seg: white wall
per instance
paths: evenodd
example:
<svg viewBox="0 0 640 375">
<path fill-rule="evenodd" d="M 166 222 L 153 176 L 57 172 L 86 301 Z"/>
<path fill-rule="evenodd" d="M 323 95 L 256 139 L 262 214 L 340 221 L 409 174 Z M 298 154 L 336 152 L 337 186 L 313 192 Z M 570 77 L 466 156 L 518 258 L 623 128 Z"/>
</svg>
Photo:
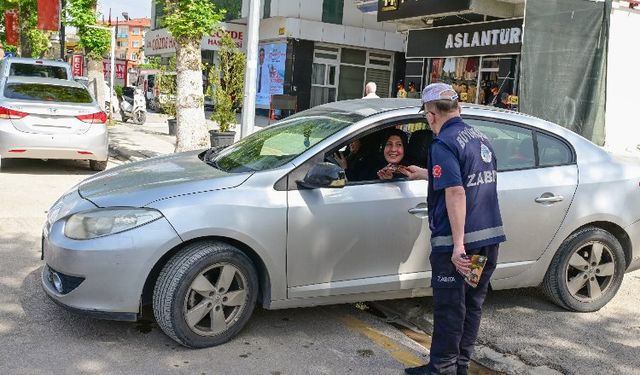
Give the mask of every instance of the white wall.
<svg viewBox="0 0 640 375">
<path fill-rule="evenodd" d="M 638 70 L 640 58 L 640 51 L 638 47 L 638 35 L 640 35 L 640 11 L 620 7 L 614 1 L 610 22 L 610 35 L 608 55 L 607 80 L 606 126 L 605 147 L 612 150 L 633 152 L 640 153 L 637 147 L 640 145 L 640 96 L 637 91 L 640 86 L 640 74 Z"/>
</svg>

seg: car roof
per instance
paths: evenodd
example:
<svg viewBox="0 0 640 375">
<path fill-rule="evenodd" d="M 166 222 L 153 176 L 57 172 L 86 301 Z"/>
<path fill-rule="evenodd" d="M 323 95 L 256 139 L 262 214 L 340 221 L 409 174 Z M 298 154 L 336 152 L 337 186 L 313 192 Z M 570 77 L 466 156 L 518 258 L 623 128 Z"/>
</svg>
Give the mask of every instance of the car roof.
<svg viewBox="0 0 640 375">
<path fill-rule="evenodd" d="M 67 62 L 54 60 L 44 59 L 27 58 L 21 57 L 6 57 L 4 60 L 8 62 L 14 63 L 14 62 L 18 63 L 22 63 L 38 65 L 44 65 L 55 66 L 68 67 L 70 66 Z"/>
<path fill-rule="evenodd" d="M 6 83 L 32 83 L 50 85 L 66 86 L 86 89 L 86 87 L 80 83 L 72 80 L 51 78 L 36 77 L 22 76 L 8 76 Z"/>
</svg>

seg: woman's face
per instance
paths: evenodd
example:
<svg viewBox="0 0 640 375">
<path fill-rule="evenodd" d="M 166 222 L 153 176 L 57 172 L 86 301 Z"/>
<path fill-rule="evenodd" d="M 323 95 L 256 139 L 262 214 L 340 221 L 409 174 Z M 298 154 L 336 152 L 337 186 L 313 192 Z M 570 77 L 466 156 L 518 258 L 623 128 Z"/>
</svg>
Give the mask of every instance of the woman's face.
<svg viewBox="0 0 640 375">
<path fill-rule="evenodd" d="M 361 145 L 360 140 L 356 140 L 349 144 L 350 152 L 353 153 L 358 153 Z"/>
<path fill-rule="evenodd" d="M 385 145 L 384 150 L 384 156 L 385 160 L 389 163 L 398 164 L 403 159 L 404 155 L 404 147 L 402 141 L 400 137 L 396 135 L 391 135 L 388 139 Z"/>
</svg>

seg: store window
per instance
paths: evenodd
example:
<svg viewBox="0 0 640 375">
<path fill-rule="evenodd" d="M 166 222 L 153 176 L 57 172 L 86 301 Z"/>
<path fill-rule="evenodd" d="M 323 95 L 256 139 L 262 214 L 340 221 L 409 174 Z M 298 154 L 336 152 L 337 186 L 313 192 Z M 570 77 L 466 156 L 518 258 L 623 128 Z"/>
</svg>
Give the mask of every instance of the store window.
<svg viewBox="0 0 640 375">
<path fill-rule="evenodd" d="M 434 58 L 430 60 L 428 83 L 442 82 L 451 84 L 458 94 L 461 102 L 466 102 L 490 105 L 495 105 L 500 99 L 500 94 L 516 95 L 517 56 L 483 56 L 479 57 L 464 57 Z"/>
<path fill-rule="evenodd" d="M 342 24 L 344 3 L 344 0 L 324 0 L 323 3 L 322 22 L 329 23 L 338 24 Z"/>
<path fill-rule="evenodd" d="M 312 68 L 312 79 L 311 106 L 319 105 L 337 100 L 343 100 L 361 98 L 364 94 L 364 87 L 367 82 L 375 82 L 377 86 L 377 94 L 381 97 L 389 97 L 389 93 L 393 60 L 393 55 L 388 53 L 352 48 L 344 48 L 322 45 L 316 45 L 314 52 L 314 62 Z"/>
</svg>

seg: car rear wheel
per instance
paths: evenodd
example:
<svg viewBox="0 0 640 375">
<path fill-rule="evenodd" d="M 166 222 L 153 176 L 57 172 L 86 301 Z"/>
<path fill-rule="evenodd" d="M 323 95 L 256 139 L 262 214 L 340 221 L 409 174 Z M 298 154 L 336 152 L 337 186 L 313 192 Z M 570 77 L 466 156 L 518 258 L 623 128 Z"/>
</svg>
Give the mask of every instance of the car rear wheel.
<svg viewBox="0 0 640 375">
<path fill-rule="evenodd" d="M 625 258 L 622 247 L 617 239 L 610 233 L 602 229 L 594 227 L 587 227 L 574 233 L 565 240 L 556 254 L 546 274 L 542 285 L 545 293 L 553 302 L 569 310 L 583 312 L 597 311 L 609 302 L 616 294 L 622 282 L 625 269 Z"/>
<path fill-rule="evenodd" d="M 96 171 L 103 171 L 106 169 L 108 162 L 108 160 L 102 161 L 93 160 L 89 160 L 90 168 L 91 170 Z"/>
<path fill-rule="evenodd" d="M 189 245 L 169 261 L 162 270 L 155 285 L 153 296 L 153 310 L 158 324 L 167 335 L 184 346 L 195 348 L 211 347 L 227 342 L 232 338 L 244 327 L 252 313 L 256 303 L 258 287 L 258 281 L 254 266 L 248 257 L 233 246 L 223 243 L 202 242 Z"/>
</svg>

